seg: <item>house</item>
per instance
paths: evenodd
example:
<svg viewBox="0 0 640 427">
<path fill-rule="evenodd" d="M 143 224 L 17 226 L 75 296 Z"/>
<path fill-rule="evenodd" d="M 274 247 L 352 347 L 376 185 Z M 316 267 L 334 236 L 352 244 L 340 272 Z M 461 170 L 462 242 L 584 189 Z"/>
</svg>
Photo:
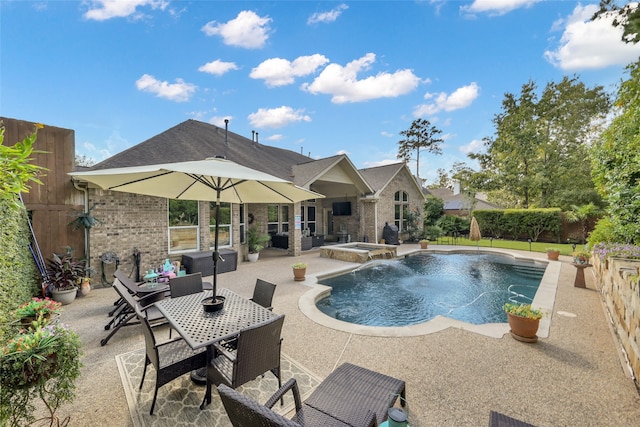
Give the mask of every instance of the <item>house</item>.
<svg viewBox="0 0 640 427">
<path fill-rule="evenodd" d="M 452 215 L 469 218 L 473 210 L 486 210 L 501 209 L 500 206 L 487 202 L 481 194 L 477 194 L 473 198 L 467 193 L 461 191 L 460 182 L 454 182 L 453 190 L 448 188 L 431 188 L 423 190 L 426 195 L 431 195 L 444 201 L 444 213 L 447 215 Z"/>
<path fill-rule="evenodd" d="M 195 120 L 187 120 L 94 166 L 93 170 L 150 164 L 187 161 L 219 156 L 243 165 L 293 182 L 298 186 L 323 194 L 325 198 L 287 205 L 269 204 L 221 205 L 220 248 L 230 248 L 244 254 L 246 250 L 245 237 L 247 226 L 258 226 L 262 232 L 269 233 L 274 246 L 286 249 L 283 254 L 296 255 L 310 246 L 303 245 L 302 236 L 315 236 L 314 242 L 379 241 L 385 223 L 396 224 L 401 232 L 405 226 L 404 216 L 408 209 L 422 211 L 424 196 L 420 187 L 403 162 L 359 171 L 345 154 L 316 159 L 288 150 L 261 144 L 256 133 L 248 138 L 229 131 L 228 125 L 223 128 Z M 112 251 L 118 253 L 123 267 L 132 262 L 128 254 L 142 253 L 143 269 L 153 266 L 168 256 L 178 258 L 183 253 L 211 250 L 215 203 L 180 200 L 170 200 L 94 188 L 86 182 L 76 182 L 76 186 L 88 190 L 88 206 L 96 205 L 93 215 L 104 222 L 91 230 L 91 252 L 97 255 Z"/>
</svg>

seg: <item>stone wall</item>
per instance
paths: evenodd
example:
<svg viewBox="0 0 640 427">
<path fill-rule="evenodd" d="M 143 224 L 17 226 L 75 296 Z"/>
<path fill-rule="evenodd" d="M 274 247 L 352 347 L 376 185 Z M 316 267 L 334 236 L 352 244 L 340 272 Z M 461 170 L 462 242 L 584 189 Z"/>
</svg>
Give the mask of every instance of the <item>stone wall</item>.
<svg viewBox="0 0 640 427">
<path fill-rule="evenodd" d="M 597 281 L 602 288 L 602 294 L 605 305 L 612 319 L 614 328 L 619 339 L 635 378 L 636 386 L 640 386 L 639 378 L 640 374 L 640 296 L 639 275 L 640 261 L 615 258 L 608 258 L 602 262 L 598 257 L 593 257 L 592 260 Z"/>
</svg>

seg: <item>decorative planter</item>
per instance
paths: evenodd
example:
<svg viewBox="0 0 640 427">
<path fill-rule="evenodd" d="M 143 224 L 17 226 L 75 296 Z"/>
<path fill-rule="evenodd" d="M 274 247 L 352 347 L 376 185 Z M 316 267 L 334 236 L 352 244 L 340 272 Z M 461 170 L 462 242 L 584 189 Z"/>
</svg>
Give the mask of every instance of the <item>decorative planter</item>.
<svg viewBox="0 0 640 427">
<path fill-rule="evenodd" d="M 73 302 L 76 297 L 77 293 L 77 288 L 66 290 L 60 290 L 54 289 L 52 292 L 52 299 L 59 302 L 63 305 L 67 305 Z"/>
<path fill-rule="evenodd" d="M 295 268 L 293 269 L 294 279 L 296 281 L 304 281 L 305 279 L 306 272 L 306 268 Z"/>
<path fill-rule="evenodd" d="M 538 338 L 536 334 L 539 326 L 539 319 L 533 319 L 517 316 L 507 312 L 509 326 L 511 329 L 510 333 L 514 339 L 524 342 L 533 343 L 537 342 Z"/>
<path fill-rule="evenodd" d="M 255 252 L 257 253 L 248 253 L 247 257 L 248 257 L 249 262 L 257 262 L 259 258 L 259 252 Z"/>
<path fill-rule="evenodd" d="M 90 282 L 88 281 L 83 281 L 80 288 L 80 294 L 84 296 L 88 295 L 90 293 L 91 289 Z"/>
<path fill-rule="evenodd" d="M 555 260 L 555 261 L 559 260 L 560 251 L 546 251 L 548 260 Z"/>
<path fill-rule="evenodd" d="M 429 242 L 419 242 L 420 244 L 421 249 L 428 249 L 428 246 Z"/>
</svg>

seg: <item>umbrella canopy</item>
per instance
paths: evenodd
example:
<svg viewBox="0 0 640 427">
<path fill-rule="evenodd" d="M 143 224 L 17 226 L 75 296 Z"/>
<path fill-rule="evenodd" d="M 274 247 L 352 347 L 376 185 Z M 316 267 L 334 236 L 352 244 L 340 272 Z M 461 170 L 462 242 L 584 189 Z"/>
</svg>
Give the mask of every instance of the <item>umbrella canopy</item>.
<svg viewBox="0 0 640 427">
<path fill-rule="evenodd" d="M 470 229 L 470 233 L 469 238 L 472 242 L 473 241 L 479 242 L 482 238 L 480 229 L 476 219 L 474 215 L 471 220 Z"/>
<path fill-rule="evenodd" d="M 222 158 L 209 158 L 204 160 L 117 168 L 69 173 L 75 178 L 92 183 L 104 189 L 172 199 L 207 201 L 215 201 L 218 205 L 222 202 L 231 203 L 294 203 L 309 199 L 320 198 L 325 196 L 297 186 L 291 182 L 238 164 Z M 216 295 L 217 277 L 219 216 L 220 209 L 216 209 L 214 249 L 213 290 Z"/>
</svg>

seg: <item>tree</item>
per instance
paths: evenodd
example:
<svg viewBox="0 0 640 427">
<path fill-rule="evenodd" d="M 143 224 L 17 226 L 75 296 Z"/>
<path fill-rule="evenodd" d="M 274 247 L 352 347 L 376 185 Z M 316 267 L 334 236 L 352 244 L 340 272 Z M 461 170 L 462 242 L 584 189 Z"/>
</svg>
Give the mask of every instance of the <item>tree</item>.
<svg viewBox="0 0 640 427">
<path fill-rule="evenodd" d="M 436 225 L 437 221 L 444 215 L 444 202 L 443 200 L 432 195 L 427 195 L 425 199 L 423 212 L 424 214 L 424 226 L 431 226 Z"/>
<path fill-rule="evenodd" d="M 486 153 L 468 155 L 479 161 L 482 170 L 469 178 L 477 189 L 487 191 L 492 200 L 504 206 L 518 208 L 541 207 L 556 207 L 567 208 L 572 204 L 603 204 L 594 188 L 589 167 L 584 161 L 588 153 L 588 147 L 600 132 L 610 105 L 609 97 L 600 86 L 589 88 L 575 78 L 566 77 L 559 83 L 549 82 L 539 96 L 537 86 L 532 80 L 523 85 L 519 96 L 506 92 L 502 105 L 502 112 L 496 115 L 493 120 L 496 127 L 495 137 L 484 138 Z"/>
<path fill-rule="evenodd" d="M 614 27 L 623 26 L 623 33 L 620 39 L 626 43 L 636 43 L 640 41 L 640 9 L 637 3 L 627 3 L 621 7 L 616 4 L 616 0 L 601 0 L 600 5 L 600 9 L 593 15 L 592 20 L 595 20 L 610 16 L 614 17 L 612 24 Z"/>
<path fill-rule="evenodd" d="M 591 149 L 590 153 L 594 179 L 598 190 L 608 203 L 607 215 L 614 229 L 613 233 L 617 241 L 640 244 L 640 180 L 640 61 L 626 67 L 631 77 L 622 83 L 619 89 L 615 106 L 619 109 L 619 113 Z"/>
<path fill-rule="evenodd" d="M 96 164 L 96 160 L 86 155 L 80 155 L 76 154 L 75 157 L 75 165 L 78 166 L 86 167 L 90 167 Z"/>
<path fill-rule="evenodd" d="M 397 158 L 408 162 L 411 158 L 411 154 L 415 149 L 416 153 L 416 177 L 419 177 L 419 161 L 421 149 L 425 149 L 430 152 L 439 155 L 442 153 L 441 144 L 443 140 L 437 136 L 443 132 L 430 124 L 428 120 L 419 118 L 413 121 L 409 129 L 399 133 L 406 138 L 398 142 L 399 148 Z"/>
</svg>

